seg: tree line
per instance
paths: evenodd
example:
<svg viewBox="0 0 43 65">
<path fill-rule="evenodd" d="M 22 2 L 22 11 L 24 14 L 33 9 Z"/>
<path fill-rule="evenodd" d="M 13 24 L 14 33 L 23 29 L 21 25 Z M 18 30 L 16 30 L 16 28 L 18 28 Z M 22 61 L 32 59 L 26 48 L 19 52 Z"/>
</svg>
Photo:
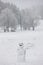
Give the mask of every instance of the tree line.
<svg viewBox="0 0 43 65">
<path fill-rule="evenodd" d="M 5 3 L 0 0 L 0 27 L 3 27 L 4 28 L 4 32 L 6 32 L 6 29 L 9 33 L 9 28 L 11 28 L 11 31 L 15 31 L 18 26 L 20 26 L 22 32 L 22 28 L 24 30 L 28 30 L 26 29 L 30 30 L 32 28 L 34 30 L 36 29 L 34 28 L 38 25 L 38 21 L 40 17 L 43 18 L 43 8 L 41 4 L 41 6 L 39 5 L 38 7 L 34 7 L 29 9 L 25 9 L 19 10 L 19 8 L 18 8 L 14 5 L 9 3 Z"/>
</svg>

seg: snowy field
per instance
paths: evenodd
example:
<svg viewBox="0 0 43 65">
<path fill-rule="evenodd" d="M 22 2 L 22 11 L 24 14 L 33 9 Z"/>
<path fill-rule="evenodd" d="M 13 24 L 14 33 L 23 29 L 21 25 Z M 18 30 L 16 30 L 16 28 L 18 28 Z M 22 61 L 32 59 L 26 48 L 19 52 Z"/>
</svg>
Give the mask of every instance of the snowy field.
<svg viewBox="0 0 43 65">
<path fill-rule="evenodd" d="M 28 65 L 43 65 L 43 32 L 40 32 L 36 31 L 38 32 L 33 31 L 35 32 L 31 31 L 26 31 L 28 32 L 21 32 L 7 33 L 0 33 L 0 65 L 25 65 L 23 64 Z M 24 64 L 22 63 L 19 64 L 17 61 L 17 53 L 18 43 L 19 43 L 22 42 L 25 44 L 26 47 L 27 43 L 32 43 L 33 46 L 29 49 L 26 51 L 26 62 Z"/>
</svg>

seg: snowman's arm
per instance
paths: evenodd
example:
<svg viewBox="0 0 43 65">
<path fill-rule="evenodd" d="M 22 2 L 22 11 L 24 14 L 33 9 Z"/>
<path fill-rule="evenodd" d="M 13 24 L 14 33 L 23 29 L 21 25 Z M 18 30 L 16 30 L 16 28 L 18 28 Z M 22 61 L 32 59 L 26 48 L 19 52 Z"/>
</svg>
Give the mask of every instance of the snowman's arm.
<svg viewBox="0 0 43 65">
<path fill-rule="evenodd" d="M 29 46 L 28 46 L 24 49 L 26 50 L 30 49 L 32 46 L 33 45 Z"/>
</svg>

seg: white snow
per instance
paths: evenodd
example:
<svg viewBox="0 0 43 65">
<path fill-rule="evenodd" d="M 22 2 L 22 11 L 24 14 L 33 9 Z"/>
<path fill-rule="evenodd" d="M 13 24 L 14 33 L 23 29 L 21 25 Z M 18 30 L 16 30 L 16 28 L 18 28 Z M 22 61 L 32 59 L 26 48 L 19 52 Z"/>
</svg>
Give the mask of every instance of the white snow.
<svg viewBox="0 0 43 65">
<path fill-rule="evenodd" d="M 43 19 L 41 19 L 40 18 L 39 23 L 35 30 L 39 31 L 43 31 Z"/>
<path fill-rule="evenodd" d="M 0 65 L 39 65 L 43 65 L 43 32 L 42 31 L 40 32 L 36 31 L 38 32 L 32 31 L 23 31 L 25 32 L 21 32 L 7 33 L 0 33 Z M 24 64 L 22 63 L 18 63 L 17 60 L 17 52 L 18 44 L 21 42 L 23 42 L 26 48 L 27 46 L 27 44 L 30 43 L 33 45 L 31 48 L 26 51 L 26 62 Z"/>
</svg>

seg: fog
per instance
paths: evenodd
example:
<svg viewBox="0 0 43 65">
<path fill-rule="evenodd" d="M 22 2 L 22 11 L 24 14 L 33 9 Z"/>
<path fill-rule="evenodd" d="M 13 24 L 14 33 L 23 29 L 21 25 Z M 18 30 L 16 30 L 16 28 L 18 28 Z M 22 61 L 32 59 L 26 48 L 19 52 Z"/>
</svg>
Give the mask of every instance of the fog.
<svg viewBox="0 0 43 65">
<path fill-rule="evenodd" d="M 43 5 L 43 0 L 1 0 L 4 2 L 9 2 L 14 4 L 20 9 L 30 8 L 30 7 L 38 5 Z"/>
</svg>

